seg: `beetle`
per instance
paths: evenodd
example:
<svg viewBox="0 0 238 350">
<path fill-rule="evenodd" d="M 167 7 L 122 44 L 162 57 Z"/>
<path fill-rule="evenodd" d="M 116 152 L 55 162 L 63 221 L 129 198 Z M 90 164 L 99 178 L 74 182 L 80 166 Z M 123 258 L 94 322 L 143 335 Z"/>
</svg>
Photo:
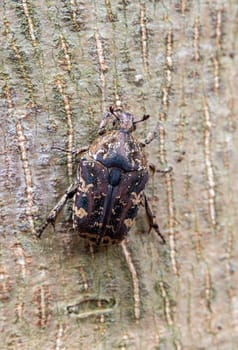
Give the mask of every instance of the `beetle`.
<svg viewBox="0 0 238 350">
<path fill-rule="evenodd" d="M 130 229 L 137 214 L 140 205 L 144 204 L 145 209 L 149 224 L 149 231 L 153 228 L 160 237 L 164 244 L 165 240 L 158 227 L 144 191 L 146 183 L 148 182 L 149 174 L 147 162 L 144 150 L 145 145 L 151 142 L 154 138 L 155 134 L 144 142 L 140 142 L 133 136 L 133 132 L 136 128 L 136 124 L 144 121 L 148 119 L 150 115 L 144 115 L 141 119 L 136 121 L 133 115 L 120 109 L 115 109 L 111 106 L 109 111 L 102 120 L 99 129 L 99 135 L 93 143 L 88 147 L 81 148 L 76 152 L 81 155 L 77 171 L 77 178 L 75 182 L 70 185 L 55 207 L 51 210 L 45 222 L 38 232 L 39 238 L 49 223 L 54 224 L 57 216 L 69 198 L 73 198 L 73 228 L 77 230 L 80 236 L 88 239 L 93 243 L 97 245 L 105 245 L 119 243 L 124 240 Z M 107 131 L 106 127 L 109 122 L 112 122 L 112 127 L 110 131 Z"/>
</svg>

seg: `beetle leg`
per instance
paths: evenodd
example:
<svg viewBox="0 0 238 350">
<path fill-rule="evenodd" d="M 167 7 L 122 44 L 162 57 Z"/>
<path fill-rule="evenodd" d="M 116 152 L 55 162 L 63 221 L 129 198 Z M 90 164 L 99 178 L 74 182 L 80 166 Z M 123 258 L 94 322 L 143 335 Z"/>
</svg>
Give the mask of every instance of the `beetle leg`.
<svg viewBox="0 0 238 350">
<path fill-rule="evenodd" d="M 149 132 L 144 142 L 145 145 L 147 145 L 153 141 L 158 135 L 158 132 L 156 131 L 152 131 L 154 132 Z"/>
<path fill-rule="evenodd" d="M 111 117 L 111 113 L 109 112 L 107 113 L 103 116 L 103 117 L 99 127 L 98 134 L 101 135 L 105 133 L 105 128 L 108 122 L 109 122 L 109 118 Z"/>
<path fill-rule="evenodd" d="M 88 152 L 89 146 L 81 146 L 83 147 L 79 147 L 79 148 L 72 151 L 72 153 L 78 156 L 79 155 L 82 153 L 86 152 L 87 150 Z"/>
<path fill-rule="evenodd" d="M 72 198 L 76 191 L 78 186 L 78 183 L 75 183 L 71 184 L 55 206 L 50 212 L 45 222 L 42 226 L 38 231 L 37 233 L 37 237 L 40 238 L 43 232 L 49 224 L 52 224 L 54 226 L 55 221 L 57 216 L 62 209 L 63 207 L 66 203 L 68 199 Z"/>
<path fill-rule="evenodd" d="M 77 149 L 73 149 L 72 151 L 68 151 L 60 147 L 54 146 L 51 148 L 57 150 L 64 152 L 65 153 L 69 153 L 74 155 L 78 155 L 84 152 L 88 151 L 89 147 L 90 146 L 84 146 L 80 147 Z"/>
<path fill-rule="evenodd" d="M 159 229 L 159 227 L 157 223 L 155 222 L 154 217 L 154 216 L 151 209 L 145 194 L 144 195 L 144 200 L 145 208 L 147 216 L 149 223 L 150 226 L 149 231 L 153 228 L 160 237 L 162 241 L 163 244 L 167 243 L 166 242 L 164 238 Z"/>
<path fill-rule="evenodd" d="M 171 166 L 168 167 L 163 169 L 157 169 L 155 165 L 151 163 L 149 165 L 149 170 L 152 172 L 153 176 L 155 172 L 162 173 L 166 174 L 167 173 L 171 172 L 173 169 L 173 167 Z"/>
<path fill-rule="evenodd" d="M 162 123 L 160 121 L 157 125 L 156 130 L 152 131 L 154 132 L 149 132 L 144 142 L 140 142 L 141 147 L 144 147 L 153 141 L 154 139 L 158 137 L 159 131 L 162 130 L 164 131 L 164 127 Z M 143 116 L 146 117 L 146 116 L 147 115 Z"/>
<path fill-rule="evenodd" d="M 143 141 L 145 142 L 140 142 L 140 146 L 143 147 L 144 147 L 153 141 L 158 135 L 157 131 L 152 131 L 154 132 L 149 132 L 145 140 Z"/>
</svg>

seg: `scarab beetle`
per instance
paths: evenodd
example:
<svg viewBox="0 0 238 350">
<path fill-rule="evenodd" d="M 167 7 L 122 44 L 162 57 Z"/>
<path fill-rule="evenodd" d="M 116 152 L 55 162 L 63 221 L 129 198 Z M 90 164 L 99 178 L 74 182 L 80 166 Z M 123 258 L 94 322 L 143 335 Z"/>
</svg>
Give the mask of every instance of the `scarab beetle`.
<svg viewBox="0 0 238 350">
<path fill-rule="evenodd" d="M 38 232 L 39 238 L 49 223 L 54 223 L 58 213 L 63 207 L 68 199 L 73 197 L 73 226 L 79 233 L 79 235 L 98 245 L 105 245 L 121 242 L 127 235 L 137 214 L 140 204 L 144 204 L 150 227 L 154 229 L 165 243 L 164 237 L 160 233 L 158 225 L 155 221 L 144 191 L 145 186 L 148 180 L 148 172 L 147 163 L 143 148 L 147 144 L 155 137 L 152 137 L 143 143 L 136 140 L 132 133 L 136 128 L 136 124 L 149 118 L 149 115 L 144 115 L 141 120 L 134 120 L 134 115 L 110 107 L 110 111 L 104 117 L 99 128 L 99 136 L 90 146 L 79 149 L 77 153 L 81 153 L 81 158 L 78 166 L 76 183 L 72 183 L 56 205 L 51 211 L 44 224 Z M 112 131 L 106 131 L 106 125 L 112 120 Z"/>
</svg>

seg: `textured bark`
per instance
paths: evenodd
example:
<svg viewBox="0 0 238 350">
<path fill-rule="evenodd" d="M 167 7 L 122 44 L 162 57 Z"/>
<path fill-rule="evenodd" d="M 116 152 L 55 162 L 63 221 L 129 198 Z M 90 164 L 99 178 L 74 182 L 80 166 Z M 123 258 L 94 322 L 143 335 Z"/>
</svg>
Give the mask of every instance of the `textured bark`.
<svg viewBox="0 0 238 350">
<path fill-rule="evenodd" d="M 0 199 L 1 209 L 0 308 L 1 349 L 210 349 L 229 350 L 238 348 L 238 292 L 237 263 L 238 249 L 236 237 L 238 185 L 237 179 L 238 163 L 235 151 L 238 147 L 237 127 L 238 101 L 236 95 L 238 88 L 237 60 L 238 40 L 238 7 L 236 1 L 116 1 L 5 0 L 0 8 L 1 36 L 1 125 L 0 134 L 1 188 Z M 154 233 L 147 235 L 143 208 L 124 245 L 92 251 L 71 229 L 69 205 L 57 222 L 55 232 L 49 227 L 40 241 L 34 238 L 35 231 L 72 180 L 75 169 L 71 155 L 51 148 L 55 146 L 70 150 L 74 147 L 87 145 L 94 139 L 102 115 L 108 107 L 120 103 L 138 117 L 147 112 L 152 117 L 137 129 L 140 140 L 162 123 L 157 140 L 147 147 L 148 160 L 160 168 L 172 166 L 174 171 L 166 174 L 157 173 L 152 176 L 146 191 L 167 241 L 164 247 Z"/>
</svg>

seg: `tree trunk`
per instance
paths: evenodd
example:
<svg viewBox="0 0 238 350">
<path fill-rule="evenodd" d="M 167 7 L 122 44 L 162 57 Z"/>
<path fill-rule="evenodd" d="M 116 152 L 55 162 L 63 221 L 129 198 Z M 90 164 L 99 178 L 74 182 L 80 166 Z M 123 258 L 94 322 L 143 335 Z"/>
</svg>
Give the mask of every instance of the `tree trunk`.
<svg viewBox="0 0 238 350">
<path fill-rule="evenodd" d="M 1 128 L 0 132 L 1 186 L 0 200 L 1 206 L 0 313 L 1 349 L 205 349 L 238 349 L 238 320 L 237 263 L 238 249 L 235 237 L 237 226 L 238 171 L 236 117 L 238 112 L 237 91 L 238 8 L 236 1 L 136 1 L 20 0 L 16 1 L 4 0 L 1 9 Z M 94 250 L 72 230 L 70 204 L 56 222 L 55 232 L 50 226 L 44 233 L 41 240 L 35 239 L 35 232 L 74 177 L 76 165 L 70 152 L 73 148 L 90 144 L 95 139 L 102 115 L 110 105 L 121 105 L 139 118 L 145 113 L 152 117 L 137 127 L 136 134 L 142 141 L 150 131 L 158 130 L 158 138 L 146 148 L 148 160 L 160 170 L 172 165 L 173 170 L 165 174 L 157 172 L 151 175 L 146 192 L 167 243 L 164 247 L 154 232 L 147 233 L 143 206 L 126 240 L 120 245 Z"/>
</svg>

